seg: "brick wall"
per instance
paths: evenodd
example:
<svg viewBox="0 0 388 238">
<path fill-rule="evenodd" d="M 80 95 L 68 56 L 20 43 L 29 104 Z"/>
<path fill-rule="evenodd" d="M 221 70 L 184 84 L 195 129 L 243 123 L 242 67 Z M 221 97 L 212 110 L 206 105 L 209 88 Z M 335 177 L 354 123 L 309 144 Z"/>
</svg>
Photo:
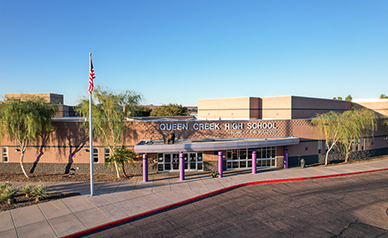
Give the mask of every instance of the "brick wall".
<svg viewBox="0 0 388 238">
<path fill-rule="evenodd" d="M 69 164 L 65 163 L 40 163 L 36 164 L 32 163 L 23 163 L 24 167 L 27 173 L 31 173 L 40 174 L 44 173 L 65 174 L 69 173 L 82 174 L 89 174 L 90 170 L 90 165 L 86 163 Z M 0 163 L 0 173 L 22 173 L 22 171 L 19 163 Z M 93 173 L 98 174 L 114 174 L 116 173 L 113 167 L 112 168 L 105 164 L 93 164 Z M 142 163 L 135 163 L 133 164 L 125 164 L 125 170 L 127 174 L 142 175 Z M 149 162 L 148 170 L 150 174 L 157 173 L 157 164 Z"/>
</svg>

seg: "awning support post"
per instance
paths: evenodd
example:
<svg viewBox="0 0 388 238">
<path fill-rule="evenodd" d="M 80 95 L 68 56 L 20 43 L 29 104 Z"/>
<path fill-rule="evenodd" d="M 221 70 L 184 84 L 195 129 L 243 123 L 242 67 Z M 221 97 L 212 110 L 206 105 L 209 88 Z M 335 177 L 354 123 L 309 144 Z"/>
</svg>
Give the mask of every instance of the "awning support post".
<svg viewBox="0 0 388 238">
<path fill-rule="evenodd" d="M 223 155 L 222 151 L 219 151 L 218 154 L 218 172 L 219 176 L 217 177 L 222 178 L 223 176 L 223 160 L 222 155 Z"/>
<path fill-rule="evenodd" d="M 288 156 L 288 146 L 285 146 L 284 149 L 284 169 L 287 169 L 289 165 Z"/>
<path fill-rule="evenodd" d="M 182 182 L 185 178 L 184 170 L 185 168 L 184 154 L 182 153 L 180 153 L 179 158 L 179 165 L 180 179 Z"/>
<path fill-rule="evenodd" d="M 252 174 L 256 174 L 257 171 L 256 160 L 257 157 L 256 150 L 253 150 L 252 153 Z"/>
<path fill-rule="evenodd" d="M 143 154 L 143 182 L 148 182 L 148 160 L 147 153 Z"/>
</svg>

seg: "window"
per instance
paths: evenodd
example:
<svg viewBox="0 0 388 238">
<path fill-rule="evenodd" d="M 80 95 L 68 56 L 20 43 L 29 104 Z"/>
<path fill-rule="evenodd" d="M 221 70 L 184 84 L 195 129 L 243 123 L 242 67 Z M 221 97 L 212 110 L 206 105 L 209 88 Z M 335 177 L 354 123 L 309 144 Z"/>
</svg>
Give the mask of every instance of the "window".
<svg viewBox="0 0 388 238">
<path fill-rule="evenodd" d="M 332 145 L 330 143 L 328 148 L 328 146 L 325 142 L 325 153 L 327 153 L 329 149 Z M 331 153 L 336 153 L 336 145 L 333 145 L 332 150 L 331 148 Z"/>
<path fill-rule="evenodd" d="M 322 141 L 318 141 L 318 154 L 322 154 Z"/>
<path fill-rule="evenodd" d="M 93 161 L 94 163 L 98 163 L 99 162 L 98 157 L 98 148 L 93 148 Z"/>
<path fill-rule="evenodd" d="M 355 144 L 355 151 L 361 150 L 360 149 L 359 147 L 360 147 L 359 143 L 359 139 L 356 139 Z"/>
<path fill-rule="evenodd" d="M 365 150 L 365 138 L 362 138 L 361 141 L 361 149 L 362 151 Z"/>
<path fill-rule="evenodd" d="M 8 147 L 3 147 L 2 150 L 2 161 L 4 162 L 8 162 Z"/>
<path fill-rule="evenodd" d="M 158 172 L 162 172 L 179 171 L 179 158 L 180 154 L 178 153 L 157 153 L 157 166 Z M 202 171 L 203 169 L 203 163 L 202 152 L 191 152 L 187 153 L 184 153 L 184 169 L 187 171 Z"/>
<path fill-rule="evenodd" d="M 250 168 L 252 167 L 252 154 L 253 150 L 256 150 L 256 164 L 257 168 L 272 167 L 276 167 L 276 147 L 262 147 L 262 148 L 236 149 L 231 150 L 227 150 L 227 170 L 239 169 Z"/>
<path fill-rule="evenodd" d="M 111 154 L 110 148 L 104 148 L 104 161 L 106 161 Z"/>
<path fill-rule="evenodd" d="M 352 141 L 349 148 L 349 151 L 354 151 L 353 145 L 353 141 Z"/>
</svg>

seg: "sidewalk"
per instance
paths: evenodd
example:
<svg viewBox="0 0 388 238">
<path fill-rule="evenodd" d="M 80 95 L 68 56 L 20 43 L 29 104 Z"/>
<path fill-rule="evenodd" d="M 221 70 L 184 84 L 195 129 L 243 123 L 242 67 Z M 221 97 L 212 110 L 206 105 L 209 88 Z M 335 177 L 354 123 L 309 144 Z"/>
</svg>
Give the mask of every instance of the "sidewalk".
<svg viewBox="0 0 388 238">
<path fill-rule="evenodd" d="M 271 182 L 310 179 L 316 177 L 325 177 L 345 175 L 351 173 L 357 173 L 377 170 L 388 169 L 388 159 L 344 165 L 301 168 L 259 170 L 254 176 L 250 170 L 224 171 L 224 178 L 211 178 L 210 173 L 204 173 L 186 174 L 185 181 L 180 181 L 178 173 L 168 173 L 149 175 L 149 182 L 144 183 L 140 175 L 130 180 L 119 182 L 102 182 L 94 183 L 94 196 L 90 197 L 90 186 L 89 182 L 67 183 L 44 183 L 50 187 L 50 191 L 80 192 L 82 195 L 26 207 L 0 212 L 0 237 L 60 237 L 91 229 L 99 229 L 113 224 L 131 220 L 138 217 L 192 201 L 232 188 L 251 184 Z M 15 183 L 14 185 L 18 186 L 23 183 Z"/>
</svg>

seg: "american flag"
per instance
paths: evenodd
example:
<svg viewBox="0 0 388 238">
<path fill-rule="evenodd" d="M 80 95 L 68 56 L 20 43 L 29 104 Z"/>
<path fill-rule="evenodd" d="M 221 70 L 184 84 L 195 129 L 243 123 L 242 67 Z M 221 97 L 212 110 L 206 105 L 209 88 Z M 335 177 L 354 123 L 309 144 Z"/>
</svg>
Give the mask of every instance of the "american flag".
<svg viewBox="0 0 388 238">
<path fill-rule="evenodd" d="M 94 84 L 93 86 L 93 80 L 95 77 L 95 76 L 92 60 L 91 53 L 90 56 L 90 66 L 89 81 L 89 86 L 88 88 L 89 94 L 92 94 L 93 88 Z"/>
</svg>

